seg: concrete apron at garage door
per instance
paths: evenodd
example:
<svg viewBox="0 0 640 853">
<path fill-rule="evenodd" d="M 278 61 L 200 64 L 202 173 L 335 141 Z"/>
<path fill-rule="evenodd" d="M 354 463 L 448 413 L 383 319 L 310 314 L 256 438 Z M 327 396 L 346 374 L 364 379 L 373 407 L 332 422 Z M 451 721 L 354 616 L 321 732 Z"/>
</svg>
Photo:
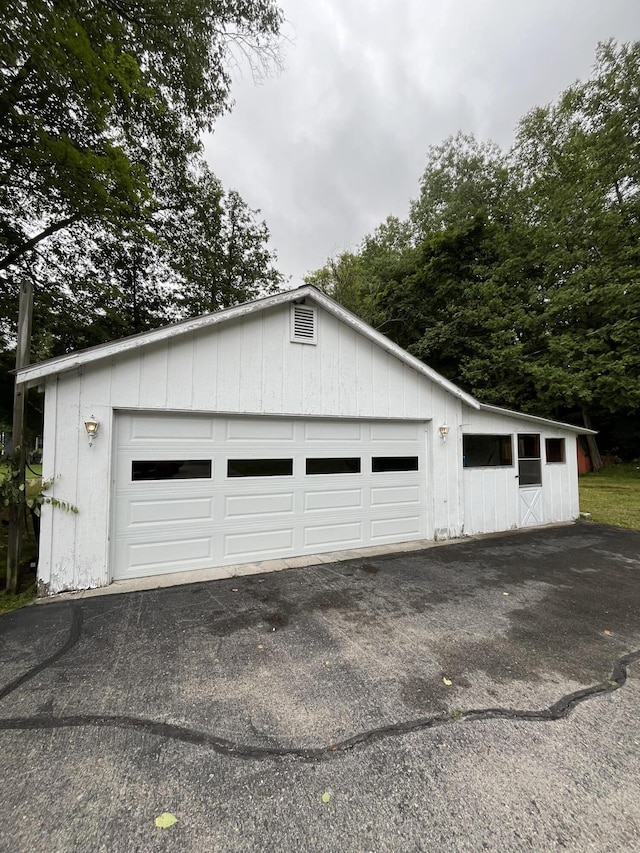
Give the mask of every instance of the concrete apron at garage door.
<svg viewBox="0 0 640 853">
<path fill-rule="evenodd" d="M 356 559 L 364 559 L 387 555 L 407 553 L 495 538 L 518 536 L 537 528 L 525 529 L 469 536 L 456 539 L 437 541 L 426 539 L 355 549 L 269 560 L 189 571 L 169 572 L 162 574 L 118 580 L 107 586 L 76 591 L 64 592 L 51 596 L 35 599 L 38 604 L 59 601 L 165 588 L 267 573 L 316 565 L 347 562 Z M 555 524 L 540 525 L 540 529 L 552 529 L 574 526 L 575 522 L 559 522 Z"/>
</svg>

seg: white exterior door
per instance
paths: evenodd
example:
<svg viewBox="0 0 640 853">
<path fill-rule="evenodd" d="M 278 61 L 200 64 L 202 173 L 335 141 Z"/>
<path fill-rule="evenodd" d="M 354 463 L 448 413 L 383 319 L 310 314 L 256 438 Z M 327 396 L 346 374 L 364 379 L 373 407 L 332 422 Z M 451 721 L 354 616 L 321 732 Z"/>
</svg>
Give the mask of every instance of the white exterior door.
<svg viewBox="0 0 640 853">
<path fill-rule="evenodd" d="M 536 433 L 518 434 L 518 437 L 519 518 L 521 527 L 536 526 L 544 523 L 544 506 L 542 496 L 542 481 L 541 436 Z"/>
<path fill-rule="evenodd" d="M 140 412 L 116 414 L 113 532 L 113 579 L 130 578 L 427 538 L 430 534 L 427 512 L 427 481 L 424 421 L 370 421 L 237 416 L 231 417 Z"/>
</svg>

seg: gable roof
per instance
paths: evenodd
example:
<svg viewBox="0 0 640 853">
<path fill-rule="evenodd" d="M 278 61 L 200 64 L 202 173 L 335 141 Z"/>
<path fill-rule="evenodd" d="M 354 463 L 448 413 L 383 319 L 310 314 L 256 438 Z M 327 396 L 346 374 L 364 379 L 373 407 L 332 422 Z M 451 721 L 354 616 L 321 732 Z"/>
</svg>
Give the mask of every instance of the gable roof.
<svg viewBox="0 0 640 853">
<path fill-rule="evenodd" d="M 305 285 L 298 288 L 261 298 L 210 314 L 203 315 L 159 328 L 54 358 L 35 364 L 26 366 L 16 371 L 16 380 L 18 384 L 34 385 L 47 377 L 68 372 L 98 361 L 156 343 L 247 316 L 287 303 L 300 302 L 308 298 L 314 303 L 373 342 L 379 347 L 406 364 L 472 408 L 481 409 L 480 403 L 473 397 L 397 345 L 312 285 Z"/>
</svg>

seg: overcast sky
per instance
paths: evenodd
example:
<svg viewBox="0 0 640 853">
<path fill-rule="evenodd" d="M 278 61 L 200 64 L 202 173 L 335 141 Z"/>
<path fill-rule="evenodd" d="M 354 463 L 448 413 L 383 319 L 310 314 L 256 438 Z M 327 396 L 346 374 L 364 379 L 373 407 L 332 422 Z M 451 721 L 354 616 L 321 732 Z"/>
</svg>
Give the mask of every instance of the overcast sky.
<svg viewBox="0 0 640 853">
<path fill-rule="evenodd" d="M 283 72 L 256 86 L 248 72 L 236 76 L 233 88 L 235 109 L 219 121 L 216 132 L 205 141 L 206 158 L 227 189 L 237 189 L 250 207 L 259 208 L 269 228 L 281 271 L 298 287 L 304 274 L 323 265 L 328 257 L 356 245 L 390 214 L 406 217 L 410 198 L 416 197 L 428 147 L 461 130 L 509 148 L 517 120 L 534 106 L 551 102 L 571 81 L 588 78 L 598 42 L 612 37 L 619 41 L 640 40 L 640 0 L 280 0 L 287 19 Z"/>
</svg>

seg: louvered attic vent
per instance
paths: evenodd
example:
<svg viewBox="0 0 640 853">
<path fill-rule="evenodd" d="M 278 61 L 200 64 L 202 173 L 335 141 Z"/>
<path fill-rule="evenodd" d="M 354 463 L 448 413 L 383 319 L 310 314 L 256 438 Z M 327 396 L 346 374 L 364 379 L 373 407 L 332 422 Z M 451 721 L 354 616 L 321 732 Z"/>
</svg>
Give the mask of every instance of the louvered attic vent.
<svg viewBox="0 0 640 853">
<path fill-rule="evenodd" d="M 294 304 L 291 308 L 291 341 L 306 344 L 317 344 L 316 327 L 316 308 L 300 304 Z"/>
</svg>

